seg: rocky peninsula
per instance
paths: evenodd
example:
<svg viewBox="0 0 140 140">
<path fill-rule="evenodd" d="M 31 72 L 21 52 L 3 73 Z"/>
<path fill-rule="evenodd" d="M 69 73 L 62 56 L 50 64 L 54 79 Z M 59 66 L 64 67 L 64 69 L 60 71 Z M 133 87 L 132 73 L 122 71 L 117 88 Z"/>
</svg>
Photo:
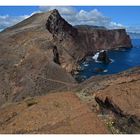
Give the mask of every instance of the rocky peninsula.
<svg viewBox="0 0 140 140">
<path fill-rule="evenodd" d="M 95 28 L 88 26 L 73 26 L 66 21 L 59 13 L 57 9 L 44 13 L 39 13 L 35 14 L 21 22 L 0 32 L 0 113 L 0 133 L 71 133 L 86 133 L 90 134 L 103 133 L 140 133 L 139 122 L 139 114 L 140 110 L 139 103 L 139 82 L 140 78 L 139 76 L 140 68 L 138 67 L 118 74 L 105 76 L 95 76 L 79 84 L 72 75 L 80 69 L 80 62 L 85 60 L 89 56 L 93 55 L 98 51 L 132 47 L 131 40 L 124 29 L 117 29 L 111 30 L 104 28 Z M 110 61 L 102 55 L 99 59 Z M 118 118 L 122 118 L 125 120 L 120 123 Z M 113 121 L 113 125 L 109 123 Z"/>
</svg>

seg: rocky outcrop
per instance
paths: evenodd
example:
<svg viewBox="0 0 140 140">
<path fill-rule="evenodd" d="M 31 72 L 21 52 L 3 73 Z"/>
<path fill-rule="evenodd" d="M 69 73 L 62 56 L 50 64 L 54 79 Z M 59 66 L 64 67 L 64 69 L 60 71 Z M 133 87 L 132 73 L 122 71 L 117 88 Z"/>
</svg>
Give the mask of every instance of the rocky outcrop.
<svg viewBox="0 0 140 140">
<path fill-rule="evenodd" d="M 53 52 L 54 56 L 53 60 L 55 63 L 60 65 L 59 54 L 56 46 L 53 46 Z"/>
<path fill-rule="evenodd" d="M 0 134 L 54 134 L 104 134 L 109 133 L 103 122 L 99 119 L 95 113 L 90 110 L 86 104 L 81 102 L 73 93 L 68 92 L 66 93 L 56 93 L 45 96 L 33 98 L 29 98 L 19 103 L 12 104 L 6 105 L 0 108 Z"/>
<path fill-rule="evenodd" d="M 119 118 L 118 123 L 117 125 L 121 130 L 126 132 L 127 133 L 140 133 L 140 106 L 139 102 L 140 98 L 139 90 L 140 92 L 139 84 L 140 86 L 140 81 L 139 79 L 137 80 L 132 82 L 124 83 L 117 85 L 110 86 L 105 89 L 100 91 L 96 93 L 95 98 L 98 104 L 103 108 L 103 107 L 115 113 Z M 120 122 L 119 120 L 123 119 Z"/>
<path fill-rule="evenodd" d="M 101 52 L 97 52 L 92 58 L 97 62 L 107 63 L 105 64 L 107 64 L 111 62 L 111 60 L 107 54 L 107 51 L 103 50 L 99 51 Z"/>
<path fill-rule="evenodd" d="M 114 75 L 98 76 L 93 77 L 88 80 L 87 80 L 76 87 L 75 90 L 76 91 L 78 96 L 84 101 L 91 105 L 92 109 L 94 110 L 98 110 L 99 114 L 110 121 L 110 118 L 112 119 L 111 122 L 115 123 L 114 124 L 109 126 L 110 127 L 116 127 L 120 132 L 118 133 L 131 133 L 135 133 L 139 134 L 140 132 L 140 108 L 139 103 L 140 97 L 139 93 L 140 89 L 140 67 L 137 67 Z M 116 116 L 112 117 L 112 112 Z"/>
<path fill-rule="evenodd" d="M 98 103 L 105 106 L 106 107 L 110 109 L 116 113 L 122 116 L 124 115 L 127 116 L 132 117 L 132 118 L 135 122 L 135 118 L 136 119 L 140 121 L 140 115 L 139 98 L 140 100 L 139 89 L 140 81 L 139 79 L 137 80 L 119 84 L 117 85 L 113 85 L 108 87 L 103 90 L 98 91 L 95 98 Z"/>
<path fill-rule="evenodd" d="M 73 27 L 71 26 L 73 25 L 71 25 L 60 16 L 59 12 L 55 9 L 55 10 L 52 11 L 52 13 L 48 18 L 46 22 L 46 29 L 50 31 L 49 32 L 53 34 L 53 36 L 57 37 L 55 38 L 60 38 L 61 40 L 61 41 L 66 38 L 70 36 L 74 37 L 77 33 L 77 29 Z"/>
</svg>

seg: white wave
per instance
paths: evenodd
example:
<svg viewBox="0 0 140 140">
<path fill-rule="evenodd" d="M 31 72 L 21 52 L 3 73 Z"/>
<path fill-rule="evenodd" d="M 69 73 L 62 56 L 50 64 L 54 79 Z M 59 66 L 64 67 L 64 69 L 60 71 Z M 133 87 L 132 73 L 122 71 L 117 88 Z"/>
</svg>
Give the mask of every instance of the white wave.
<svg viewBox="0 0 140 140">
<path fill-rule="evenodd" d="M 100 63 L 102 62 L 97 60 L 99 56 L 100 52 L 98 52 L 91 58 L 94 59 L 96 63 Z"/>
<path fill-rule="evenodd" d="M 102 72 L 106 72 L 105 73 L 109 71 L 106 69 Z"/>
<path fill-rule="evenodd" d="M 84 64 L 85 67 L 89 66 L 89 64 Z"/>
<path fill-rule="evenodd" d="M 86 62 L 83 62 L 83 66 L 85 67 L 89 66 L 88 62 L 84 61 Z"/>
<path fill-rule="evenodd" d="M 100 53 L 105 51 L 106 50 L 101 50 L 101 51 L 96 53 L 96 54 L 91 58 L 95 60 L 95 62 L 100 63 L 102 62 L 97 60 L 99 56 Z"/>
<path fill-rule="evenodd" d="M 96 62 L 100 53 L 101 52 L 98 52 L 91 58 L 95 60 L 95 62 Z"/>
<path fill-rule="evenodd" d="M 98 59 L 100 53 L 105 51 L 106 50 L 101 50 L 101 51 L 96 53 L 92 58 L 93 59 L 94 59 L 96 63 L 102 63 L 102 61 L 98 61 L 97 59 Z M 114 61 L 114 60 L 109 58 L 111 62 L 109 63 L 113 63 Z"/>
</svg>

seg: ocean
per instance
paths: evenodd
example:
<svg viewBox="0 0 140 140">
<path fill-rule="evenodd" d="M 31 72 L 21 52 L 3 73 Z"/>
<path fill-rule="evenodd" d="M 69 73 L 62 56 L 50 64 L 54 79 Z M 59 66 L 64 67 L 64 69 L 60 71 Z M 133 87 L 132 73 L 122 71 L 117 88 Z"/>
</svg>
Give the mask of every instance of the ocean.
<svg viewBox="0 0 140 140">
<path fill-rule="evenodd" d="M 85 61 L 86 62 L 81 63 L 81 66 L 83 70 L 81 71 L 80 72 L 77 77 L 84 80 L 90 78 L 92 76 L 99 75 L 103 75 L 119 73 L 120 72 L 136 66 L 140 66 L 140 39 L 132 39 L 133 48 L 127 49 L 121 48 L 123 49 L 117 50 L 108 51 L 108 55 L 109 57 L 112 61 L 112 63 L 108 64 L 101 63 L 99 62 L 95 62 L 95 61 L 92 56 Z"/>
</svg>

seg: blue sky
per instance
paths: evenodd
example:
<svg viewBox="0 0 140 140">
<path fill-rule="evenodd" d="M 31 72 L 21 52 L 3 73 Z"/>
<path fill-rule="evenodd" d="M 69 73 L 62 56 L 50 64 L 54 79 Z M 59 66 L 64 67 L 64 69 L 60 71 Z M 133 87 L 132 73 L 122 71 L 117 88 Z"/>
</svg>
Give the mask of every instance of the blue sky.
<svg viewBox="0 0 140 140">
<path fill-rule="evenodd" d="M 72 7 L 68 6 L 70 7 L 58 7 L 58 10 L 59 10 L 62 16 L 72 24 L 88 24 L 92 25 L 106 26 L 110 28 L 122 28 L 122 27 L 126 28 L 131 31 L 138 32 L 140 32 L 140 17 L 139 19 L 140 13 L 140 6 L 93 6 L 77 6 Z M 0 28 L 2 29 L 17 23 L 18 22 L 28 17 L 33 13 L 38 12 L 45 12 L 54 8 L 57 8 L 57 7 L 45 6 L 47 7 L 33 6 L 0 6 Z"/>
</svg>

